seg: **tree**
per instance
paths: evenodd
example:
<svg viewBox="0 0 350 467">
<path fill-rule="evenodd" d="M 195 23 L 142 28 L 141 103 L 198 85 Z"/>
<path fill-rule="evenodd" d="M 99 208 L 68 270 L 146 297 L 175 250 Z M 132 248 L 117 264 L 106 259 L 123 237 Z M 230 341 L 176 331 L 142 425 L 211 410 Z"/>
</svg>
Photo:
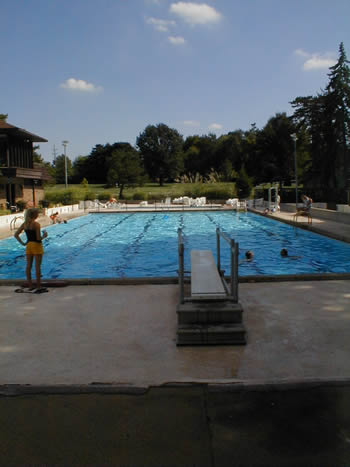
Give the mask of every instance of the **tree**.
<svg viewBox="0 0 350 467">
<path fill-rule="evenodd" d="M 85 160 L 83 164 L 79 166 L 82 171 L 79 175 L 83 178 L 85 177 L 91 183 L 105 183 L 108 169 L 107 160 L 116 148 L 112 147 L 115 145 L 106 144 L 106 145 L 97 144 L 92 150 L 90 154 Z"/>
<path fill-rule="evenodd" d="M 83 179 L 87 179 L 87 174 L 88 156 L 84 156 L 80 155 L 80 156 L 76 157 L 73 163 L 72 170 L 73 173 L 71 178 L 74 183 L 81 183 Z"/>
<path fill-rule="evenodd" d="M 329 82 L 325 90 L 315 96 L 298 97 L 291 103 L 294 109 L 293 117 L 298 128 L 303 130 L 307 141 L 310 161 L 305 174 L 305 182 L 314 193 L 314 196 L 324 199 L 326 195 L 328 201 L 346 202 L 346 188 L 349 202 L 350 163 L 349 159 L 350 129 L 350 71 L 343 44 L 342 42 L 339 48 L 339 58 L 336 64 L 330 68 Z"/>
<path fill-rule="evenodd" d="M 238 194 L 239 199 L 247 198 L 250 196 L 252 189 L 252 183 L 245 170 L 243 166 L 240 171 L 236 180 L 237 196 Z"/>
<path fill-rule="evenodd" d="M 57 184 L 64 184 L 65 182 L 65 157 L 62 153 L 62 155 L 57 156 L 54 162 L 54 176 Z M 73 172 L 72 169 L 72 163 L 68 156 L 67 159 L 67 173 L 68 179 L 70 178 Z"/>
<path fill-rule="evenodd" d="M 259 162 L 262 175 L 262 181 L 271 181 L 275 180 L 279 182 L 281 190 L 284 181 L 288 181 L 294 176 L 294 154 L 293 141 L 291 136 L 295 131 L 295 127 L 291 118 L 287 117 L 286 113 L 277 113 L 274 117 L 270 118 L 266 125 L 259 133 L 257 140 L 260 161 Z"/>
<path fill-rule="evenodd" d="M 338 61 L 334 66 L 330 67 L 331 72 L 328 75 L 330 79 L 326 89 L 326 109 L 327 113 L 331 118 L 332 139 L 331 146 L 334 152 L 333 153 L 337 183 L 337 188 L 348 188 L 350 191 L 350 187 L 346 182 L 350 175 L 349 171 L 350 167 L 349 155 L 350 133 L 350 69 L 348 65 L 350 63 L 347 59 L 343 42 L 339 47 L 339 57 Z"/>
<path fill-rule="evenodd" d="M 166 124 L 161 123 L 155 126 L 149 124 L 144 131 L 138 137 L 136 143 L 141 153 L 145 169 L 151 179 L 158 179 L 161 187 L 166 179 L 173 179 L 178 176 L 183 166 L 183 156 L 182 152 L 183 146 L 183 139 L 177 130 L 169 128 Z"/>
<path fill-rule="evenodd" d="M 6 121 L 8 117 L 8 114 L 4 114 L 0 113 L 0 120 Z"/>
<path fill-rule="evenodd" d="M 142 182 L 143 172 L 139 153 L 130 145 L 117 149 L 111 154 L 108 160 L 108 169 L 107 178 L 108 184 L 112 186 L 118 184 L 119 188 L 119 198 L 122 198 L 123 191 L 126 186 L 134 186 L 139 184 Z"/>
</svg>

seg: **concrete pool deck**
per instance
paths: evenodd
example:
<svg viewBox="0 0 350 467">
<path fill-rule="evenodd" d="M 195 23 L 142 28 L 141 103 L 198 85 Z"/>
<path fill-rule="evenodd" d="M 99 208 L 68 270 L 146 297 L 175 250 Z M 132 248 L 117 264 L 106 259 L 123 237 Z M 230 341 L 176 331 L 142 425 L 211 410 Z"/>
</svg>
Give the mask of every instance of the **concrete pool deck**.
<svg viewBox="0 0 350 467">
<path fill-rule="evenodd" d="M 304 281 L 265 283 L 245 283 L 240 285 L 240 301 L 244 309 L 244 323 L 248 331 L 248 343 L 244 346 L 176 347 L 176 309 L 178 290 L 177 285 L 128 285 L 72 286 L 50 289 L 49 293 L 39 295 L 14 293 L 14 286 L 0 286 L 0 385 L 32 385 L 37 386 L 113 384 L 131 388 L 141 388 L 172 383 L 245 384 L 293 383 L 350 379 L 350 282 L 345 280 L 328 281 Z"/>
<path fill-rule="evenodd" d="M 348 356 L 350 349 L 350 281 L 345 280 L 297 281 L 258 283 L 241 283 L 239 287 L 244 313 L 243 319 L 248 332 L 248 345 L 233 347 L 176 347 L 176 307 L 178 299 L 178 286 L 173 284 L 107 285 L 76 285 L 60 288 L 50 288 L 49 293 L 40 295 L 14 293 L 15 286 L 8 284 L 0 286 L 0 384 L 62 385 L 87 385 L 98 382 L 137 386 L 162 385 L 171 382 L 192 382 L 221 383 L 287 381 L 350 378 L 350 363 Z M 302 218 L 297 225 L 350 241 L 350 225 L 313 218 L 312 227 Z M 293 214 L 282 212 L 270 216 L 289 223 Z"/>
</svg>

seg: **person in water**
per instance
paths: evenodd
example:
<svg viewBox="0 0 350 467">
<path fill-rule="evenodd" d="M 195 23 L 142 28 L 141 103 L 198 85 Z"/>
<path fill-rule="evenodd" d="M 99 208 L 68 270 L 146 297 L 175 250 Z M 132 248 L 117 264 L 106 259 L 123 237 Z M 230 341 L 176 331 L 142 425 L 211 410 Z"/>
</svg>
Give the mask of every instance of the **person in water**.
<svg viewBox="0 0 350 467">
<path fill-rule="evenodd" d="M 16 240 L 24 246 L 26 246 L 26 258 L 27 262 L 26 267 L 26 276 L 29 289 L 36 293 L 40 293 L 47 290 L 41 287 L 41 266 L 43 251 L 42 240 L 47 237 L 47 233 L 45 230 L 41 235 L 41 227 L 37 220 L 40 211 L 36 208 L 26 209 L 25 215 L 25 219 L 22 225 L 18 229 L 15 234 Z M 33 287 L 31 272 L 34 259 L 35 259 L 36 284 L 36 288 Z M 19 237 L 24 230 L 27 238 L 26 243 Z"/>
<path fill-rule="evenodd" d="M 245 257 L 246 261 L 250 261 L 254 258 L 254 254 L 253 251 L 249 250 L 247 252 L 246 250 Z"/>
<path fill-rule="evenodd" d="M 243 263 L 247 262 L 251 262 L 254 258 L 254 254 L 252 250 L 249 250 L 245 252 L 244 259 L 241 260 L 239 264 L 241 265 Z"/>
<path fill-rule="evenodd" d="M 280 252 L 281 257 L 287 257 L 291 259 L 299 259 L 302 257 L 300 256 L 295 256 L 297 255 L 291 256 L 289 256 L 288 250 L 286 248 L 282 248 Z"/>
</svg>

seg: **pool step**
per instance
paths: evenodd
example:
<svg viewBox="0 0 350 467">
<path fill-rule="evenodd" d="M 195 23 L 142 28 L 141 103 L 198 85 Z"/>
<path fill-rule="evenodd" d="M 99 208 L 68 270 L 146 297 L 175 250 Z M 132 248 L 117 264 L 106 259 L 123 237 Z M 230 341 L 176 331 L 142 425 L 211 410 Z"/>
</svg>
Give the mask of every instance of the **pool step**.
<svg viewBox="0 0 350 467">
<path fill-rule="evenodd" d="M 242 315 L 243 309 L 240 303 L 233 303 L 229 301 L 192 301 L 177 305 L 178 325 L 187 324 L 203 324 L 242 323 Z"/>
<path fill-rule="evenodd" d="M 196 325 L 179 325 L 177 332 L 177 346 L 186 345 L 216 345 L 223 344 L 227 345 L 246 344 L 246 330 L 242 323 L 237 323 L 231 324 L 210 325 L 206 324 Z"/>
<path fill-rule="evenodd" d="M 224 300 L 202 300 L 194 299 L 186 302 L 177 306 L 178 325 L 177 328 L 177 345 L 215 345 L 224 344 L 228 345 L 241 344 L 246 344 L 246 330 L 242 322 L 242 317 L 243 309 L 240 303 L 234 303 L 228 299 Z"/>
</svg>

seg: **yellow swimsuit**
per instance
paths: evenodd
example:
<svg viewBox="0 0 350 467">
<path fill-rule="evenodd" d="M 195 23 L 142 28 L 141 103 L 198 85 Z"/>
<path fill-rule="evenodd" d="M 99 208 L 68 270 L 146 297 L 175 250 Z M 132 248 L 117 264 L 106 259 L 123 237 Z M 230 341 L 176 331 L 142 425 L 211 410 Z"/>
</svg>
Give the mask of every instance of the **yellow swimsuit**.
<svg viewBox="0 0 350 467">
<path fill-rule="evenodd" d="M 25 232 L 27 236 L 28 241 L 26 245 L 26 255 L 43 255 L 43 248 L 41 240 L 37 240 L 36 237 L 36 231 L 31 229 L 26 229 Z"/>
</svg>

